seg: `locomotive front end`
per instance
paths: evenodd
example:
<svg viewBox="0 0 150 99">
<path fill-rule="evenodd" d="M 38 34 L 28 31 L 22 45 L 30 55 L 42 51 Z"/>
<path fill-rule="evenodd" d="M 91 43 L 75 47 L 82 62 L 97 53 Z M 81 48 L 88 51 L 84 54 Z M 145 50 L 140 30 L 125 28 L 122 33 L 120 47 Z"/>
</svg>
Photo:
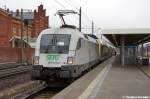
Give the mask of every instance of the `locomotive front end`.
<svg viewBox="0 0 150 99">
<path fill-rule="evenodd" d="M 35 59 L 35 63 L 32 70 L 32 78 L 35 79 L 39 79 L 44 80 L 50 78 L 70 78 L 72 76 L 71 72 L 73 71 L 72 69 L 74 65 L 75 60 L 74 59 L 75 52 L 76 51 L 68 49 L 70 48 L 71 38 L 71 34 L 67 34 L 56 32 L 58 33 L 46 33 L 41 35 L 38 40 L 39 40 L 39 44 L 37 40 L 38 45 L 36 49 Z"/>
</svg>

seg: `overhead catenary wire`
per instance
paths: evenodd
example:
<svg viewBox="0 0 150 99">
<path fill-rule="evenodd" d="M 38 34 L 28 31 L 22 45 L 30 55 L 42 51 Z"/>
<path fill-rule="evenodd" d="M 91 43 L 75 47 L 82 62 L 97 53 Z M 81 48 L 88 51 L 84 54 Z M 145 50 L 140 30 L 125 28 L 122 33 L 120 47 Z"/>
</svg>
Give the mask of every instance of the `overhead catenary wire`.
<svg viewBox="0 0 150 99">
<path fill-rule="evenodd" d="M 66 10 L 68 10 L 64 5 L 57 0 L 54 0 L 56 3 Z"/>
<path fill-rule="evenodd" d="M 74 4 L 77 4 L 79 8 L 80 7 L 82 6 L 76 1 L 74 0 L 70 0 L 74 2 Z"/>
<path fill-rule="evenodd" d="M 68 9 L 63 5 L 65 4 L 60 3 L 58 0 L 54 0 L 57 4 L 66 10 Z"/>
<path fill-rule="evenodd" d="M 82 14 L 90 21 L 92 22 L 92 20 L 85 14 L 83 10 L 82 9 Z M 79 6 L 75 8 L 77 8 L 81 7 L 81 6 L 77 1 L 73 0 L 71 0 L 71 1 L 75 2 L 73 3 L 78 5 Z M 79 10 L 80 9 L 78 9 L 78 10 Z"/>
<path fill-rule="evenodd" d="M 67 4 L 73 8 L 76 8 L 74 9 L 79 10 L 79 6 L 80 7 L 82 6 L 80 5 L 74 0 L 65 0 Z M 85 14 L 83 10 L 82 9 L 82 13 L 88 20 L 88 21 L 92 22 L 92 20 Z M 78 4 L 78 7 L 77 7 L 73 4 Z M 75 3 L 70 2 L 73 1 Z"/>
<path fill-rule="evenodd" d="M 66 3 L 72 8 L 76 8 L 74 9 L 79 10 L 79 7 L 77 7 L 73 4 L 71 4 L 73 3 L 69 1 L 71 0 L 67 1 L 69 0 L 63 0 L 67 2 Z"/>
<path fill-rule="evenodd" d="M 63 8 L 63 9 L 68 10 L 68 8 L 72 8 L 71 9 L 76 11 L 77 9 L 77 13 L 79 11 L 79 7 L 81 7 L 81 5 L 77 2 L 74 0 L 64 0 L 65 2 L 65 4 L 61 2 L 57 1 L 59 0 L 54 0 L 57 4 Z M 94 21 L 90 19 L 88 15 L 87 16 L 83 10 L 82 11 L 82 16 L 84 16 L 84 18 L 82 18 L 82 27 L 80 28 L 85 29 L 90 29 L 92 25 L 92 21 Z M 77 17 L 75 18 L 78 20 L 79 20 Z M 87 20 L 85 23 L 85 18 Z M 65 6 L 68 5 L 67 7 Z M 75 4 L 76 4 L 76 5 L 75 6 Z M 94 24 L 95 24 L 95 23 L 94 22 Z"/>
</svg>

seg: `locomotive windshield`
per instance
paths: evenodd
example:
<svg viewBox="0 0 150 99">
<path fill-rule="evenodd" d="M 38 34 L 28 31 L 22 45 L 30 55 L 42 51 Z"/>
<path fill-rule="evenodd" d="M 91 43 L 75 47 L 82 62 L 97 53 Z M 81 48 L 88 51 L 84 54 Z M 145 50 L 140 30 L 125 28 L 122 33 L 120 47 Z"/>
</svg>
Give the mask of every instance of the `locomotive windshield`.
<svg viewBox="0 0 150 99">
<path fill-rule="evenodd" d="M 67 34 L 44 34 L 43 36 L 42 34 L 40 45 L 40 53 L 48 53 L 51 54 L 49 53 L 55 54 L 59 54 L 57 53 L 62 54 L 67 54 L 69 51 L 69 47 L 71 35 Z"/>
</svg>

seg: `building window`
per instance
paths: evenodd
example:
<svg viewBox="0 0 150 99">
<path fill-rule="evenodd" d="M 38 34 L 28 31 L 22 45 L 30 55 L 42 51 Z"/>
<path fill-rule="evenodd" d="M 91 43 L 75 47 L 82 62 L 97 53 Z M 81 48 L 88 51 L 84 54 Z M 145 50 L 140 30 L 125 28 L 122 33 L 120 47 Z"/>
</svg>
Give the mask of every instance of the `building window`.
<svg viewBox="0 0 150 99">
<path fill-rule="evenodd" d="M 12 29 L 13 35 L 16 35 L 16 28 L 14 26 Z"/>
</svg>

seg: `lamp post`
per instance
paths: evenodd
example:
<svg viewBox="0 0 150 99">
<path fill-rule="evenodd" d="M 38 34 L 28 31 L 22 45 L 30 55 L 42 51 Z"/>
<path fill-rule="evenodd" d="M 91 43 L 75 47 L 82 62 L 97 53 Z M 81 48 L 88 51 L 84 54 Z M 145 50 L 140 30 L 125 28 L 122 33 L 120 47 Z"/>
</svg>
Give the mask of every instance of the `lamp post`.
<svg viewBox="0 0 150 99">
<path fill-rule="evenodd" d="M 24 28 L 23 24 L 24 26 L 23 19 L 23 9 L 21 9 L 21 45 L 20 43 L 21 51 L 21 63 L 23 63 L 24 54 L 23 43 L 23 28 L 24 30 L 23 26 Z"/>
<path fill-rule="evenodd" d="M 94 33 L 94 22 L 92 20 L 92 36 Z"/>
<path fill-rule="evenodd" d="M 80 6 L 79 13 L 79 30 L 81 33 L 81 8 Z"/>
<path fill-rule="evenodd" d="M 28 43 L 28 21 L 26 22 L 24 22 L 23 13 L 23 11 L 30 11 L 32 10 L 22 9 L 21 10 L 21 45 L 20 43 L 21 51 L 21 62 L 23 65 L 24 59 L 24 45 L 23 41 L 24 31 L 24 23 L 26 23 L 27 27 L 27 35 L 26 33 L 27 39 L 26 37 L 27 41 L 27 45 Z"/>
</svg>

